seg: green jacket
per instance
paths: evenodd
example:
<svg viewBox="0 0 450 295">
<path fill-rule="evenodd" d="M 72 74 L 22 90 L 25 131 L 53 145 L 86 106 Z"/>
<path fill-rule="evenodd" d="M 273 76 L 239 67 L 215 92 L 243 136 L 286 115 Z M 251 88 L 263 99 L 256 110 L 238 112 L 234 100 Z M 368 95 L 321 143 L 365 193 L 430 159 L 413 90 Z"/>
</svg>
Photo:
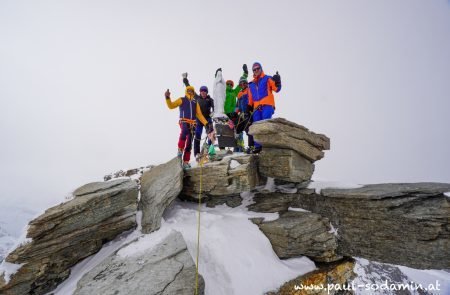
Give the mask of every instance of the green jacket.
<svg viewBox="0 0 450 295">
<path fill-rule="evenodd" d="M 241 89 L 241 88 L 238 84 L 234 89 L 230 86 L 226 85 L 226 96 L 224 106 L 224 112 L 225 114 L 229 114 L 235 112 L 236 104 L 236 100 L 237 96 Z M 249 74 L 243 73 L 242 77 L 247 78 Z"/>
</svg>

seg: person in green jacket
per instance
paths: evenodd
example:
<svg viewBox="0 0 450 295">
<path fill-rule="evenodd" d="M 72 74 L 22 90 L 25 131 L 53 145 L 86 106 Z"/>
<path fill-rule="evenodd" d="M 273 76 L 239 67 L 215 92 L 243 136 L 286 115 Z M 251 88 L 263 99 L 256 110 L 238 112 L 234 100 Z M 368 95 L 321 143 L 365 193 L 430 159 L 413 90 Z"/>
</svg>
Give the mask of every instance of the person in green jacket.
<svg viewBox="0 0 450 295">
<path fill-rule="evenodd" d="M 234 82 L 231 80 L 227 80 L 226 83 L 226 96 L 224 106 L 224 112 L 232 121 L 236 116 L 235 110 L 236 106 L 236 102 L 237 96 L 241 89 L 240 85 L 237 85 L 234 89 Z M 246 64 L 244 64 L 243 67 L 243 72 L 244 72 L 241 78 L 245 78 L 245 80 L 248 76 L 248 69 Z"/>
</svg>

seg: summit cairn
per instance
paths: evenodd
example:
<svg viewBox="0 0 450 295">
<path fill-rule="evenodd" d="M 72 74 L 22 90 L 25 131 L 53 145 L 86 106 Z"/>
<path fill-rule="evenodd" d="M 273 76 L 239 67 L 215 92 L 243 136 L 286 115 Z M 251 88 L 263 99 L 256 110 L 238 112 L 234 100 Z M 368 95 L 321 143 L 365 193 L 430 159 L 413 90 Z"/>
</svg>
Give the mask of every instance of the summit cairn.
<svg viewBox="0 0 450 295">
<path fill-rule="evenodd" d="M 282 118 L 273 119 L 256 122 L 250 127 L 249 133 L 254 136 L 255 141 L 259 142 L 263 147 L 262 151 L 259 158 L 259 171 L 261 175 L 289 182 L 299 183 L 310 180 L 314 171 L 314 162 L 324 157 L 324 150 L 330 150 L 330 140 L 326 135 L 313 133 L 305 127 Z"/>
</svg>

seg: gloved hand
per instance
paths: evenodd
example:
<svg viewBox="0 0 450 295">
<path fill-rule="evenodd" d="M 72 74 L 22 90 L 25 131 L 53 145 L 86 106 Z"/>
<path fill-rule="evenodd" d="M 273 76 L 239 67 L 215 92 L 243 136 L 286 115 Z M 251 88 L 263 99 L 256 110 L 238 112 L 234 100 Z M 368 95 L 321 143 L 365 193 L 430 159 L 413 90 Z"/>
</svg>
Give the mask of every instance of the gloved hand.
<svg viewBox="0 0 450 295">
<path fill-rule="evenodd" d="M 207 122 L 206 126 L 205 124 L 205 129 L 207 133 L 208 134 L 209 134 L 214 131 L 213 127 L 211 123 Z"/>
<path fill-rule="evenodd" d="M 253 112 L 254 108 L 253 105 L 248 105 L 247 107 L 247 111 L 248 113 Z"/>
<path fill-rule="evenodd" d="M 275 84 L 278 89 L 281 85 L 281 78 L 278 72 L 278 70 L 275 75 L 274 74 L 272 78 L 275 83 Z"/>
<path fill-rule="evenodd" d="M 183 73 L 182 72 L 182 77 L 185 78 L 187 78 L 188 74 L 187 72 Z"/>
<path fill-rule="evenodd" d="M 170 99 L 170 92 L 168 88 L 165 93 L 165 99 Z"/>
<path fill-rule="evenodd" d="M 215 77 L 217 77 L 217 73 L 220 71 L 222 71 L 222 69 L 220 68 L 218 68 L 215 73 Z"/>
<path fill-rule="evenodd" d="M 248 69 L 246 64 L 243 64 L 243 69 L 244 73 L 248 75 Z"/>
<path fill-rule="evenodd" d="M 187 78 L 183 78 L 183 82 L 186 87 L 190 86 L 189 80 Z"/>
</svg>

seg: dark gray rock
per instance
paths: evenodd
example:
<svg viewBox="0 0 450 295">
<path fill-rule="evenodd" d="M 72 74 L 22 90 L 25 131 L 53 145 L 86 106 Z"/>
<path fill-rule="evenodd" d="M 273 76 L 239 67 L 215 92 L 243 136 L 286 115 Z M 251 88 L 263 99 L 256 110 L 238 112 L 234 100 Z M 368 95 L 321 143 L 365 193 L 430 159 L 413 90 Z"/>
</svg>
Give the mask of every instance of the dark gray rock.
<svg viewBox="0 0 450 295">
<path fill-rule="evenodd" d="M 290 211 L 281 214 L 279 219 L 263 223 L 258 225 L 260 229 L 267 237 L 270 241 L 274 250 L 278 257 L 283 258 L 289 258 L 301 256 L 309 256 L 313 261 L 324 262 L 330 262 L 342 259 L 342 256 L 336 255 L 337 245 L 336 237 L 331 232 L 331 228 L 328 219 L 320 217 L 320 215 L 308 212 L 301 212 Z"/>
<path fill-rule="evenodd" d="M 208 198 L 206 202 L 206 206 L 211 208 L 216 207 L 216 206 L 225 204 L 230 207 L 233 208 L 237 207 L 241 205 L 243 198 L 238 195 L 234 196 L 227 196 L 223 197 L 217 196 Z"/>
<path fill-rule="evenodd" d="M 256 194 L 253 198 L 254 203 L 247 206 L 248 210 L 254 212 L 273 213 L 280 212 L 280 213 L 288 211 L 288 208 L 298 199 L 298 195 L 292 194 L 268 193 L 270 194 Z"/>
<path fill-rule="evenodd" d="M 299 198 L 291 205 L 295 207 L 300 207 L 327 217 L 338 231 L 339 241 L 338 254 L 346 256 L 362 257 L 371 260 L 423 269 L 442 269 L 450 267 L 450 203 L 450 199 L 442 193 L 450 191 L 450 184 L 436 183 L 412 183 L 408 184 L 385 184 L 369 185 L 355 189 L 323 189 L 320 195 L 298 193 Z"/>
<path fill-rule="evenodd" d="M 295 183 L 302 183 L 311 179 L 314 169 L 314 164 L 309 161 L 293 150 L 272 148 L 264 147 L 259 157 L 259 173 L 264 176 Z"/>
<path fill-rule="evenodd" d="M 149 233 L 160 228 L 162 215 L 167 207 L 172 203 L 182 190 L 183 186 L 183 171 L 177 157 L 167 163 L 154 167 L 150 170 L 144 173 L 141 179 L 141 194 L 142 222 L 142 233 Z"/>
<path fill-rule="evenodd" d="M 155 246 L 149 249 L 143 250 L 129 256 L 124 257 L 120 254 L 120 250 L 113 254 L 82 277 L 78 284 L 74 295 L 89 295 L 93 294 L 114 295 L 126 295 L 130 294 L 137 295 L 167 295 L 178 294 L 192 295 L 195 291 L 195 285 L 196 267 L 187 249 L 186 243 L 180 233 L 174 231 Z M 205 286 L 203 278 L 199 275 L 199 294 L 204 294 L 204 290 Z M 125 247 L 132 246 L 133 242 Z"/>
<path fill-rule="evenodd" d="M 71 267 L 86 257 L 95 253 L 101 248 L 104 243 L 115 238 L 118 234 L 136 227 L 136 212 L 138 192 L 137 184 L 133 181 L 128 179 L 121 179 L 108 182 L 91 183 L 80 188 L 74 192 L 75 197 L 71 200 L 46 210 L 45 213 L 30 222 L 27 237 L 33 240 L 20 246 L 7 256 L 6 261 L 17 264 L 25 263 L 11 279 L 8 284 L 0 277 L 0 294 L 43 294 L 55 288 L 58 284 L 69 276 Z"/>
</svg>

